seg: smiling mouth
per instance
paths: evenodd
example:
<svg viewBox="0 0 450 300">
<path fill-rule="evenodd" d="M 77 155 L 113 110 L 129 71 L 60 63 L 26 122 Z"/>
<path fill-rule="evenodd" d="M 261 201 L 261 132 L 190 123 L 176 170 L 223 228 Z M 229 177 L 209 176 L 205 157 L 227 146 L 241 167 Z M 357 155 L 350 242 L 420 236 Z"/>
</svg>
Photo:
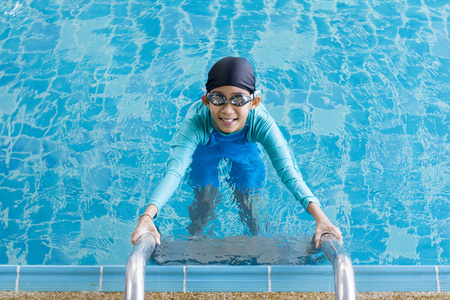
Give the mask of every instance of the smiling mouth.
<svg viewBox="0 0 450 300">
<path fill-rule="evenodd" d="M 234 122 L 237 121 L 237 118 L 218 118 L 226 125 L 230 125 Z"/>
</svg>

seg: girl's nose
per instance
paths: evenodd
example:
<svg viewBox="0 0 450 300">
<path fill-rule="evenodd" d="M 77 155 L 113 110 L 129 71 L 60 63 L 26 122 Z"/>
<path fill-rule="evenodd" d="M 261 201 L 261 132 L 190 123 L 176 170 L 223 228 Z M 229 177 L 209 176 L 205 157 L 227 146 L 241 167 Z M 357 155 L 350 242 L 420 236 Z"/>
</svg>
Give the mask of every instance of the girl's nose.
<svg viewBox="0 0 450 300">
<path fill-rule="evenodd" d="M 223 104 L 222 112 L 225 113 L 229 114 L 234 113 L 234 108 L 233 104 L 229 103 L 224 103 L 226 104 Z"/>
</svg>

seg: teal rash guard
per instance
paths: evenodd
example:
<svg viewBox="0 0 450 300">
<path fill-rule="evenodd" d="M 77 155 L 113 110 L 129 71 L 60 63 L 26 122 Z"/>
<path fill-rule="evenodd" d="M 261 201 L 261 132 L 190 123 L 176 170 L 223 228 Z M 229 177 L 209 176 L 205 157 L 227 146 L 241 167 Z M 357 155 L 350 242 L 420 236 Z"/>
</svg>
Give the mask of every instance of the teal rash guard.
<svg viewBox="0 0 450 300">
<path fill-rule="evenodd" d="M 214 126 L 213 121 L 208 108 L 199 100 L 193 104 L 188 110 L 187 114 L 178 131 L 174 136 L 170 146 L 170 154 L 164 175 L 161 181 L 152 194 L 149 203 L 155 205 L 159 212 L 161 208 L 168 200 L 177 188 L 187 169 L 191 163 L 193 155 L 198 145 L 206 145 L 210 139 L 213 130 L 217 131 Z M 309 189 L 303 179 L 295 159 L 285 139 L 277 125 L 264 106 L 261 104 L 249 112 L 246 122 L 245 130 L 247 131 L 246 138 L 250 143 L 260 143 L 267 153 L 278 175 L 283 183 L 306 210 L 311 201 L 320 205 L 318 200 Z M 240 132 L 228 134 L 229 135 L 234 135 Z"/>
</svg>

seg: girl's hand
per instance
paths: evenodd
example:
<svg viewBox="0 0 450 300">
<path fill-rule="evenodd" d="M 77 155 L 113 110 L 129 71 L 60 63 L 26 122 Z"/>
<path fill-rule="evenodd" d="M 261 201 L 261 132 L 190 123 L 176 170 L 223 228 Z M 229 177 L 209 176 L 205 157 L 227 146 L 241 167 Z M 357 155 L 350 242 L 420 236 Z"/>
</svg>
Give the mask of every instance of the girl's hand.
<svg viewBox="0 0 450 300">
<path fill-rule="evenodd" d="M 161 236 L 153 222 L 153 220 L 150 216 L 146 215 L 143 215 L 139 220 L 139 221 L 132 235 L 132 243 L 134 246 L 137 242 L 137 241 L 144 233 L 148 233 L 152 234 L 155 238 L 156 244 L 160 245 L 162 243 L 160 242 Z M 144 213 L 149 214 L 152 216 L 155 216 L 157 212 L 157 208 L 153 205 L 149 205 Z"/>
<path fill-rule="evenodd" d="M 343 240 L 341 232 L 339 228 L 334 225 L 327 219 L 328 220 L 318 222 L 316 223 L 315 232 L 315 236 L 314 240 L 317 249 L 320 245 L 320 239 L 323 234 L 328 233 L 329 233 L 335 236 L 338 240 L 340 244 L 343 244 Z"/>
<path fill-rule="evenodd" d="M 316 221 L 315 233 L 314 240 L 317 249 L 320 245 L 320 239 L 323 234 L 328 233 L 333 234 L 338 240 L 342 245 L 343 241 L 342 235 L 340 229 L 331 223 L 326 215 L 324 214 L 319 205 L 313 202 L 309 202 L 308 209 L 309 213 L 313 216 Z"/>
<path fill-rule="evenodd" d="M 139 221 L 138 225 L 137 226 L 132 235 L 132 243 L 134 246 L 141 235 L 145 233 L 149 233 L 153 235 L 155 238 L 156 244 L 160 245 L 160 239 L 161 237 L 156 228 L 151 218 L 147 216 L 143 216 Z"/>
</svg>

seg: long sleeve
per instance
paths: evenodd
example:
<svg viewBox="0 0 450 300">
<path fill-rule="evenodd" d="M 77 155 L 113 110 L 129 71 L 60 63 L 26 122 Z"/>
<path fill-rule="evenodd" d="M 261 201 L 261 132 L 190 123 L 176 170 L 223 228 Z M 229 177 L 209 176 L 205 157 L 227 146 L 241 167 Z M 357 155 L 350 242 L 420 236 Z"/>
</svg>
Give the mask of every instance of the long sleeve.
<svg viewBox="0 0 450 300">
<path fill-rule="evenodd" d="M 286 140 L 275 122 L 271 117 L 266 109 L 261 105 L 253 111 L 248 121 L 250 127 L 249 140 L 259 142 L 263 146 L 269 157 L 276 171 L 282 182 L 306 210 L 310 202 L 314 202 L 320 205 L 319 201 L 313 194 L 304 181 L 294 156 L 291 151 Z"/>
<path fill-rule="evenodd" d="M 212 126 L 209 112 L 201 101 L 196 101 L 189 109 L 186 116 L 177 132 L 174 136 L 170 145 L 169 158 L 166 165 L 166 170 L 162 179 L 151 195 L 149 203 L 157 206 L 159 212 L 162 207 L 174 193 L 184 175 L 192 160 L 192 156 L 198 144 L 203 144 L 208 136 Z"/>
</svg>

